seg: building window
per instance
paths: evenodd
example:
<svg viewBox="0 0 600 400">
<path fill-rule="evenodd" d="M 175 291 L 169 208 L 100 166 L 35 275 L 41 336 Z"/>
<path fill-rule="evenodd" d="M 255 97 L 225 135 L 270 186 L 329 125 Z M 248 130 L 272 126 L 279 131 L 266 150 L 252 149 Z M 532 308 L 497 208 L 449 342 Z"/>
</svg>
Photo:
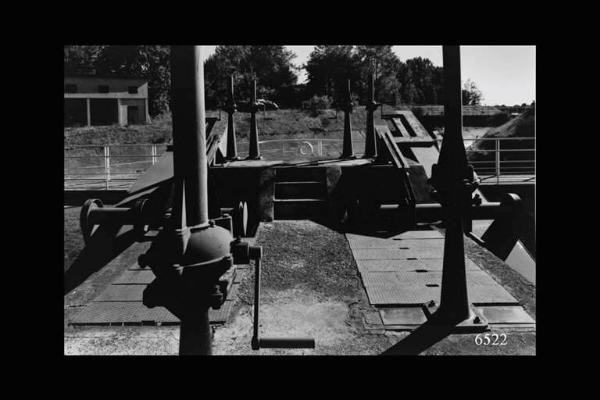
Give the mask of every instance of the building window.
<svg viewBox="0 0 600 400">
<path fill-rule="evenodd" d="M 65 93 L 77 93 L 77 85 L 75 84 L 66 84 L 65 87 Z"/>
<path fill-rule="evenodd" d="M 128 93 L 131 94 L 137 94 L 138 92 L 138 87 L 136 86 L 128 86 Z"/>
<path fill-rule="evenodd" d="M 109 91 L 109 86 L 107 85 L 98 85 L 98 92 L 101 93 L 108 93 Z"/>
</svg>

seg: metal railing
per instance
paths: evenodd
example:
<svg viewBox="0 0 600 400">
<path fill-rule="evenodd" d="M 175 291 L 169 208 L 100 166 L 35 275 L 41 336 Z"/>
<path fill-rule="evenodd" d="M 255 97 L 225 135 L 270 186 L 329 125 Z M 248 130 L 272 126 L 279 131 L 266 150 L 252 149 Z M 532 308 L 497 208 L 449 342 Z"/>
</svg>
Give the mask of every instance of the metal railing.
<svg viewBox="0 0 600 400">
<path fill-rule="evenodd" d="M 259 145 L 261 154 L 265 160 L 280 161 L 301 161 L 308 160 L 313 161 L 318 160 L 335 159 L 339 157 L 342 152 L 343 142 L 342 135 L 342 131 L 328 131 L 327 134 L 333 136 L 339 136 L 339 138 L 311 138 L 271 139 L 259 141 Z M 365 141 L 364 137 L 358 137 L 352 141 L 355 154 L 360 155 L 364 153 Z M 248 152 L 248 141 L 239 141 L 237 144 L 241 158 Z M 361 131 L 353 130 L 355 136 L 364 136 Z"/>
<path fill-rule="evenodd" d="M 148 168 L 155 164 L 166 150 L 167 144 L 137 144 L 133 145 L 85 145 L 64 147 L 64 188 L 73 190 L 80 189 L 126 189 Z M 535 138 L 476 138 L 464 140 L 468 158 L 470 163 L 484 183 L 493 182 L 497 184 L 510 179 L 517 181 L 535 181 Z M 342 152 L 343 138 L 300 138 L 298 139 L 276 139 L 259 141 L 261 153 L 266 160 L 294 161 L 336 159 Z M 353 143 L 354 152 L 358 157 L 364 153 L 365 142 L 363 138 L 357 138 Z M 248 152 L 248 142 L 240 141 L 237 146 L 241 157 Z"/>
<path fill-rule="evenodd" d="M 167 144 L 134 144 L 130 145 L 81 145 L 64 147 L 64 189 L 109 189 L 126 188 L 142 174 L 146 169 L 155 164 L 166 149 Z"/>
<path fill-rule="evenodd" d="M 495 181 L 499 185 L 501 181 L 526 182 L 535 183 L 536 159 L 535 138 L 519 138 L 509 137 L 507 138 L 485 138 L 465 139 L 465 146 L 469 162 L 484 183 Z"/>
</svg>

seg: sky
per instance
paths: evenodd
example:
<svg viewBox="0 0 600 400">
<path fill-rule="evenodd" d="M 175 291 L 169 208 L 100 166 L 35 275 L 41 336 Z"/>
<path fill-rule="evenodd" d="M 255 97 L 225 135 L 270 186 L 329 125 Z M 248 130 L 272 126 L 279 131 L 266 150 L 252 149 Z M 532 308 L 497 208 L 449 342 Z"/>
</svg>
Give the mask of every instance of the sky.
<svg viewBox="0 0 600 400">
<path fill-rule="evenodd" d="M 510 105 L 526 103 L 530 104 L 535 98 L 535 71 L 536 51 L 535 46 L 461 46 L 461 73 L 463 82 L 471 78 L 483 94 L 482 105 Z M 416 57 L 429 58 L 435 66 L 442 66 L 442 46 L 393 46 L 391 50 L 403 61 Z M 292 61 L 297 65 L 305 64 L 314 46 L 285 46 L 298 56 Z M 205 46 L 204 58 L 214 53 L 216 46 Z M 302 69 L 299 73 L 298 84 L 306 81 L 306 72 Z"/>
</svg>

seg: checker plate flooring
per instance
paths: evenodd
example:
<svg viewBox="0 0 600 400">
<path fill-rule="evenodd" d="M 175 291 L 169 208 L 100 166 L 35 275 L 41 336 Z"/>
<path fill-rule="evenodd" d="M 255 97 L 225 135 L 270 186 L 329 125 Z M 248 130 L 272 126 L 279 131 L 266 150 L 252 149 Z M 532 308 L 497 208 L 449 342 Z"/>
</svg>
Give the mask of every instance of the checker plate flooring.
<svg viewBox="0 0 600 400">
<path fill-rule="evenodd" d="M 444 239 L 439 231 L 411 231 L 385 238 L 366 236 L 350 233 L 346 235 L 364 285 L 370 303 L 378 308 L 385 329 L 403 328 L 413 328 L 425 322 L 426 316 L 419 306 L 432 300 L 439 304 L 441 291 Z M 535 324 L 535 320 L 530 317 L 514 297 L 489 275 L 475 264 L 472 260 L 465 258 L 465 264 L 467 276 L 467 288 L 470 302 L 480 309 L 489 319 L 490 324 Z"/>
<path fill-rule="evenodd" d="M 154 280 L 154 273 L 149 269 L 142 269 L 135 263 L 116 279 L 98 296 L 78 313 L 71 318 L 69 325 L 101 325 L 130 324 L 134 325 L 143 324 L 169 324 L 176 325 L 180 323 L 179 319 L 163 307 L 148 308 L 142 304 L 143 292 L 147 285 Z M 227 322 L 230 313 L 241 281 L 241 274 L 237 272 L 237 265 L 222 277 L 230 282 L 227 299 L 219 310 L 209 309 L 209 319 L 212 324 L 219 324 Z"/>
</svg>

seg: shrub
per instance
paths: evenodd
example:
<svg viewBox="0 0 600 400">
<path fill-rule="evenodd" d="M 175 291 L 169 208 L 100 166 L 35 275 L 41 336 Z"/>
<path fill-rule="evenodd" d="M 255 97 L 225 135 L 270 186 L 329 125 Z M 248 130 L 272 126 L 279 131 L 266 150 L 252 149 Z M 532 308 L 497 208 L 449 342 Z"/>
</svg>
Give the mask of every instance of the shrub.
<svg viewBox="0 0 600 400">
<path fill-rule="evenodd" d="M 317 115 L 317 111 L 327 109 L 331 107 L 332 101 L 331 97 L 325 95 L 320 97 L 315 95 L 310 99 L 309 108 L 313 115 Z"/>
</svg>

